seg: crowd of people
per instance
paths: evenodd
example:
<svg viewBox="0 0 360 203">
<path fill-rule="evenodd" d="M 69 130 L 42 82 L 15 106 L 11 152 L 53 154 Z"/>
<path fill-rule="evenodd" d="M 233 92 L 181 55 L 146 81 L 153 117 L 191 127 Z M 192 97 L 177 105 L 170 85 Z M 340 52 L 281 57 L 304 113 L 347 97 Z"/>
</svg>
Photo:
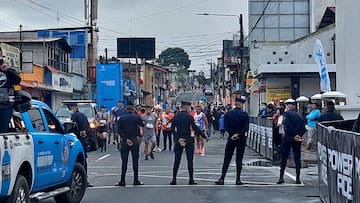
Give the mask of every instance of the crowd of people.
<svg viewBox="0 0 360 203">
<path fill-rule="evenodd" d="M 237 161 L 237 174 L 236 184 L 243 184 L 240 180 L 240 174 L 246 139 L 245 134 L 248 130 L 249 124 L 249 116 L 242 108 L 245 100 L 239 98 L 234 109 L 229 107 L 205 105 L 201 102 L 194 104 L 182 100 L 180 107 L 172 109 L 165 102 L 163 105 L 149 106 L 139 106 L 135 107 L 129 102 L 125 109 L 121 100 L 116 108 L 112 108 L 110 114 L 106 112 L 106 106 L 101 106 L 95 118 L 98 126 L 97 132 L 99 148 L 100 152 L 107 151 L 106 145 L 112 142 L 117 146 L 117 150 L 120 151 L 122 161 L 120 181 L 115 186 L 126 186 L 125 179 L 129 154 L 131 152 L 133 164 L 134 178 L 133 185 L 140 185 L 144 184 L 138 179 L 138 165 L 140 154 L 139 150 L 142 142 L 144 142 L 144 160 L 155 159 L 154 153 L 168 150 L 174 152 L 173 179 L 170 184 L 176 186 L 176 177 L 180 162 L 182 153 L 185 148 L 189 172 L 189 185 L 197 184 L 193 178 L 193 157 L 195 153 L 204 156 L 205 152 L 205 144 L 210 138 L 214 130 L 219 130 L 221 133 L 221 139 L 225 139 L 225 132 L 228 132 L 228 139 L 225 151 L 225 155 L 222 176 L 215 184 L 222 184 L 233 153 L 236 147 Z M 72 106 L 74 113 L 72 116 L 72 120 L 77 123 L 78 129 L 76 133 L 83 144 L 85 149 L 86 128 L 89 124 L 85 115 L 78 111 L 76 104 Z M 243 125 L 236 125 L 239 121 Z M 94 186 L 89 183 L 88 187 Z M 163 145 L 162 149 L 159 144 Z"/>
</svg>

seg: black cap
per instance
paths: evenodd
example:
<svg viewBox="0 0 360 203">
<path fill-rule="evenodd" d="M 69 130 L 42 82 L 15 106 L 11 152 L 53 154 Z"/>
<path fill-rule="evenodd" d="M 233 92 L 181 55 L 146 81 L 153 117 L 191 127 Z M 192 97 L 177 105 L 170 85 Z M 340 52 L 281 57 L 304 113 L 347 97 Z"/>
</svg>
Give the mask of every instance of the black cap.
<svg viewBox="0 0 360 203">
<path fill-rule="evenodd" d="M 191 106 L 191 102 L 183 101 L 181 101 L 181 105 L 184 106 L 184 105 Z"/>
<path fill-rule="evenodd" d="M 333 106 L 334 107 L 335 106 L 334 102 L 330 100 L 331 101 L 327 101 L 326 104 L 328 106 Z"/>
<path fill-rule="evenodd" d="M 235 98 L 235 102 L 242 103 L 244 104 L 246 101 L 245 99 L 241 98 Z"/>
<path fill-rule="evenodd" d="M 101 105 L 101 108 L 106 108 L 106 106 L 105 105 Z"/>
<path fill-rule="evenodd" d="M 69 107 L 73 107 L 78 106 L 77 103 L 69 103 L 68 105 Z"/>
</svg>

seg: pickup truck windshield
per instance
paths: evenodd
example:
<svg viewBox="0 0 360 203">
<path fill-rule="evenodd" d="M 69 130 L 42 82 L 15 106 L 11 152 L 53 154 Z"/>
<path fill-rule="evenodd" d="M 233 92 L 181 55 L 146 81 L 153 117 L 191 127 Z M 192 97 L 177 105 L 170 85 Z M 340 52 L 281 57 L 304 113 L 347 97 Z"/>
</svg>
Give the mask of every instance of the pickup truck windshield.
<svg viewBox="0 0 360 203">
<path fill-rule="evenodd" d="M 95 116 L 91 105 L 89 104 L 78 104 L 79 110 L 79 111 L 83 113 L 89 118 L 94 118 Z M 59 117 L 63 117 L 70 118 L 73 112 L 71 109 L 69 109 L 67 105 L 62 105 L 57 111 L 56 115 Z"/>
</svg>

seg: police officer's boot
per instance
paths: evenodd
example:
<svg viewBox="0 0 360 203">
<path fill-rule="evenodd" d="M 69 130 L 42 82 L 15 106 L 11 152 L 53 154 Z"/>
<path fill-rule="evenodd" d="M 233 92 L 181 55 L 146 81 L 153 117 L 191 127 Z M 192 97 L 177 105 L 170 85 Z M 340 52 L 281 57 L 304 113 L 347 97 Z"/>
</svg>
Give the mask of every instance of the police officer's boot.
<svg viewBox="0 0 360 203">
<path fill-rule="evenodd" d="M 241 171 L 237 171 L 236 178 L 236 185 L 243 185 L 243 184 L 240 179 L 240 177 Z"/>
<path fill-rule="evenodd" d="M 277 183 L 278 184 L 283 184 L 284 182 L 284 177 L 283 179 L 284 175 L 285 168 L 281 168 L 280 171 L 280 177 Z"/>
<path fill-rule="evenodd" d="M 140 181 L 139 180 L 138 175 L 138 171 L 136 170 L 134 170 L 134 178 L 133 185 L 144 185 L 144 183 Z"/>
<path fill-rule="evenodd" d="M 300 177 L 300 168 L 296 168 L 296 184 L 301 184 Z"/>
<path fill-rule="evenodd" d="M 224 185 L 224 180 L 225 179 L 221 178 L 217 181 L 215 181 L 215 184 L 218 185 Z"/>
<path fill-rule="evenodd" d="M 189 175 L 189 183 L 187 184 L 191 185 L 195 185 L 198 184 L 194 181 L 193 176 L 193 171 L 191 171 Z"/>
<path fill-rule="evenodd" d="M 120 182 L 119 182 L 114 186 L 126 186 L 125 179 L 125 174 L 121 174 L 121 178 Z"/>
<path fill-rule="evenodd" d="M 177 184 L 176 181 L 176 176 L 174 176 L 172 182 L 171 180 L 170 185 L 176 185 Z"/>
</svg>

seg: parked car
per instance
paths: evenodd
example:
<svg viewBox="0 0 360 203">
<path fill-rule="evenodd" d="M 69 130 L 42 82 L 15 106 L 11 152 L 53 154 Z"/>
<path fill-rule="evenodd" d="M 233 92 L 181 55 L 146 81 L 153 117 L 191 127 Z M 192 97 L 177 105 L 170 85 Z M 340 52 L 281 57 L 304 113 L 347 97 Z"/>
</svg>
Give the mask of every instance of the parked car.
<svg viewBox="0 0 360 203">
<path fill-rule="evenodd" d="M 94 101 L 90 100 L 64 100 L 58 108 L 56 112 L 56 116 L 59 118 L 62 123 L 67 123 L 72 122 L 71 120 L 71 116 L 73 112 L 71 109 L 71 105 L 75 103 L 79 106 L 79 111 L 83 113 L 87 116 L 90 126 L 90 130 L 86 140 L 87 144 L 87 151 L 96 151 L 97 149 L 98 144 L 97 139 L 97 129 L 98 127 L 95 120 L 95 117 L 98 111 L 97 105 Z"/>
<path fill-rule="evenodd" d="M 204 93 L 206 96 L 210 96 L 213 95 L 213 89 L 209 88 L 206 88 Z"/>
</svg>

